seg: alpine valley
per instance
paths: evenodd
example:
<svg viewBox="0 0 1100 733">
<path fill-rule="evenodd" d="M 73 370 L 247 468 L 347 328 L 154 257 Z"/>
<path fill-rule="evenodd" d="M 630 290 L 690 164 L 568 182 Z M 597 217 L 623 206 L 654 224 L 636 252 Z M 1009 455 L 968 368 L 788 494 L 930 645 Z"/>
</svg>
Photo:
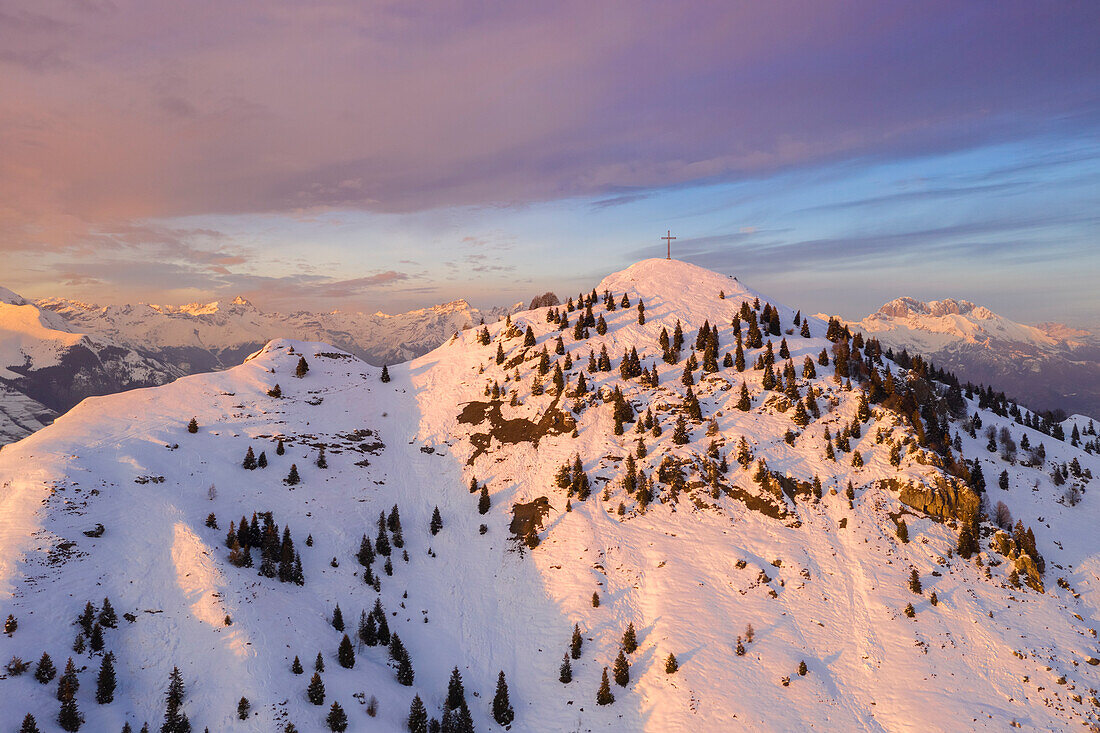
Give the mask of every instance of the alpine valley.
<svg viewBox="0 0 1100 733">
<path fill-rule="evenodd" d="M 809 318 L 730 277 L 675 260 L 652 259 L 609 276 L 564 304 L 521 311 L 462 330 L 413 360 L 373 367 L 343 338 L 274 338 L 231 368 L 83 401 L 51 424 L 0 452 L 0 659 L 9 661 L 0 684 L 0 728 L 15 731 L 29 713 L 42 731 L 156 729 L 166 721 L 198 731 L 318 731 L 345 715 L 349 731 L 496 731 L 1080 730 L 1100 725 L 1100 570 L 1097 437 L 1084 422 L 1074 446 L 1063 428 L 986 387 L 972 385 L 834 319 Z M 106 337 L 141 357 L 179 370 L 180 362 L 142 348 L 122 313 L 93 329 L 97 311 L 56 303 L 36 311 Z"/>
</svg>

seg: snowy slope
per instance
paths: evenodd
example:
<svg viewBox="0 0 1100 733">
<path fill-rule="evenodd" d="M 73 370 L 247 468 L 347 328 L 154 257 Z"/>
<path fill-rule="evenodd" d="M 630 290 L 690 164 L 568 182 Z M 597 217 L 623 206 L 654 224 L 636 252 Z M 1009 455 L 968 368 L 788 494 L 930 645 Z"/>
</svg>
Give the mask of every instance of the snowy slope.
<svg viewBox="0 0 1100 733">
<path fill-rule="evenodd" d="M 497 730 L 489 711 L 498 672 L 506 672 L 516 719 L 511 730 L 1004 730 L 1014 721 L 1035 730 L 1061 730 L 1096 721 L 1098 590 L 1097 499 L 1085 477 L 1069 481 L 1086 489 L 1073 507 L 1050 479 L 1053 466 L 1076 459 L 1082 471 L 1100 472 L 1097 457 L 966 402 L 966 412 L 1046 450 L 1042 466 L 1012 465 L 957 423 L 963 454 L 983 462 L 989 504 L 1002 500 L 1033 533 L 1047 564 L 1044 592 L 1009 585 L 1011 561 L 993 550 L 984 536 L 980 563 L 955 556 L 956 525 L 909 508 L 886 480 L 928 487 L 949 482 L 897 413 L 876 406 L 851 443 L 865 463 L 853 468 L 850 452 L 826 459 L 824 430 L 835 433 L 856 418 L 859 392 L 833 380 L 831 364 L 797 384 L 820 389 L 821 416 L 800 429 L 752 365 L 763 349 L 746 350 L 747 370 L 693 376 L 703 415 L 682 446 L 672 443 L 685 360 L 704 319 L 719 327 L 720 354 L 734 349 L 730 318 L 759 295 L 725 276 L 676 261 L 646 260 L 598 284 L 631 306 L 593 309 L 609 326 L 579 343 L 538 308 L 490 325 L 488 346 L 472 328 L 379 379 L 379 370 L 326 344 L 276 339 L 237 368 L 86 401 L 47 428 L 0 452 L 0 616 L 16 615 L 19 630 L 0 639 L 0 658 L 52 656 L 59 669 L 70 654 L 84 667 L 77 699 L 88 731 L 161 720 L 167 672 L 178 664 L 188 685 L 185 707 L 196 729 L 271 731 L 292 720 L 299 730 L 320 730 L 332 699 L 348 710 L 351 731 L 402 731 L 414 693 L 439 717 L 451 667 L 460 667 L 477 731 Z M 362 647 L 351 671 L 335 662 L 340 635 L 328 623 L 335 602 L 351 629 L 377 597 L 355 559 L 361 535 L 375 536 L 378 513 L 399 504 L 409 561 L 395 554 L 392 578 L 374 563 L 391 629 L 400 633 L 416 671 L 412 687 L 397 684 L 381 647 Z M 230 519 L 266 510 L 291 530 L 305 570 L 304 588 L 230 565 L 224 541 Z M 640 469 L 656 481 L 662 460 L 683 461 L 685 484 L 677 497 L 662 480 L 646 510 L 622 485 L 624 457 L 642 436 L 631 421 L 615 436 L 612 408 L 593 393 L 616 386 L 643 413 L 652 408 L 664 432 L 645 432 Z M 135 616 L 105 634 L 121 678 L 114 703 L 98 706 L 93 699 L 100 654 L 71 652 L 80 608 L 107 595 L 118 612 Z M 55 731 L 55 684 L 40 686 L 29 674 L 0 680 L 0 720 L 17 721 L 31 710 L 43 731 Z M 584 369 L 588 395 L 531 394 L 540 353 L 560 336 L 573 359 L 568 390 Z M 733 460 L 741 436 L 776 476 L 823 480 L 824 494 L 772 492 Z M 627 622 L 639 632 L 626 688 L 613 683 L 614 705 L 595 705 L 601 670 L 613 664 Z M 810 320 L 811 338 L 800 337 L 792 309 L 775 302 L 794 365 L 831 347 L 822 321 Z M 533 549 L 512 539 L 513 506 L 544 498 L 550 507 Z M 578 454 L 594 488 L 586 501 L 554 485 L 557 468 Z M 619 357 L 630 347 L 660 374 L 657 388 L 618 375 Z M 656 339 L 681 320 L 686 346 L 677 364 L 662 362 Z M 309 704 L 304 691 L 318 650 L 326 659 L 324 707 Z M 569 685 L 557 681 L 574 623 L 585 639 Z M 731 460 L 712 485 L 706 474 L 710 441 Z M 249 445 L 270 459 L 269 468 L 246 472 L 239 464 Z M 613 370 L 587 372 L 588 355 L 606 345 Z M 492 506 L 481 516 L 470 480 L 487 484 Z M 246 723 L 234 718 L 242 694 L 256 711 Z M 734 650 L 750 622 L 757 633 L 741 657 Z M 752 410 L 736 409 L 742 380 L 752 394 Z M 889 444 L 907 445 L 898 468 L 888 462 Z M 427 527 L 437 505 L 445 526 L 434 538 Z M 284 485 L 291 462 L 301 471 L 301 485 Z M 328 469 L 314 466 L 318 445 L 327 445 Z M 907 520 L 910 542 L 897 539 L 896 517 Z M 907 585 L 915 567 L 925 587 L 918 596 Z M 379 699 L 375 718 L 355 694 Z M 292 376 L 302 354 L 310 366 L 305 378 Z M 505 390 L 501 402 L 485 396 L 494 382 Z M 664 670 L 670 651 L 681 664 L 675 675 Z M 638 298 L 645 301 L 646 324 L 637 323 Z M 98 522 L 106 526 L 102 537 L 84 537 Z M 999 471 L 1009 471 L 1008 489 L 997 488 Z M 278 435 L 286 439 L 286 456 L 274 453 Z M 184 429 L 192 414 L 200 427 L 195 435 Z M 307 674 L 290 673 L 297 654 Z M 523 347 L 527 326 L 537 345 Z M 213 511 L 220 529 L 203 525 Z"/>
<path fill-rule="evenodd" d="M 1070 413 L 1077 411 L 1100 412 L 1100 340 L 1095 334 L 1056 323 L 1044 323 L 1034 326 L 1013 321 L 968 301 L 952 299 L 923 302 L 911 297 L 902 297 L 885 304 L 876 312 L 859 321 L 847 322 L 852 329 L 877 338 L 885 345 L 897 350 L 903 349 L 930 357 L 939 365 L 952 369 L 963 379 L 990 384 L 1037 409 L 1061 409 Z"/>
<path fill-rule="evenodd" d="M 326 313 L 298 312 L 286 314 L 262 312 L 246 299 L 238 297 L 231 301 L 173 306 L 143 304 L 100 307 L 60 298 L 38 300 L 38 306 L 59 313 L 79 328 L 100 335 L 174 364 L 189 374 L 233 365 L 271 339 L 284 337 L 326 342 L 344 349 L 375 365 L 402 362 L 428 352 L 458 331 L 505 315 L 503 308 L 480 312 L 463 299 L 395 315 L 336 311 Z"/>
</svg>

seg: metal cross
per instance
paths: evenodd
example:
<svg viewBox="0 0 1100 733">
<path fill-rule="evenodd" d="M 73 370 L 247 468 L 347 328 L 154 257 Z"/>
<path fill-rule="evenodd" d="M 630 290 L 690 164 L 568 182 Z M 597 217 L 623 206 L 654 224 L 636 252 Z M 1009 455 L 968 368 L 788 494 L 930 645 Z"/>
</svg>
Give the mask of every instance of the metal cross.
<svg viewBox="0 0 1100 733">
<path fill-rule="evenodd" d="M 661 238 L 662 240 L 666 240 L 667 245 L 668 249 L 666 259 L 671 259 L 671 241 L 677 239 L 677 237 L 671 235 L 671 231 L 669 229 L 666 236 Z"/>
</svg>

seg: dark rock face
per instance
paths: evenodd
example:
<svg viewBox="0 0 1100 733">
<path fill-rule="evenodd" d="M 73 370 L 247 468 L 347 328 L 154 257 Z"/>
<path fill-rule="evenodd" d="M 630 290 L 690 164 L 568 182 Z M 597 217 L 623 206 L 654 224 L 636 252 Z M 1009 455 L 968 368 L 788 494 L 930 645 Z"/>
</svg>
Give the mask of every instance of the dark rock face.
<svg viewBox="0 0 1100 733">
<path fill-rule="evenodd" d="M 33 364 L 7 367 L 11 371 L 20 374 L 18 378 L 0 380 L 5 384 L 59 413 L 65 412 L 87 397 L 98 396 L 135 388 L 155 386 L 172 381 L 178 374 L 166 371 L 163 366 L 147 360 L 135 359 L 134 352 L 115 346 L 105 346 L 96 350 L 83 343 L 78 343 L 63 354 L 58 364 L 36 369 Z"/>
</svg>

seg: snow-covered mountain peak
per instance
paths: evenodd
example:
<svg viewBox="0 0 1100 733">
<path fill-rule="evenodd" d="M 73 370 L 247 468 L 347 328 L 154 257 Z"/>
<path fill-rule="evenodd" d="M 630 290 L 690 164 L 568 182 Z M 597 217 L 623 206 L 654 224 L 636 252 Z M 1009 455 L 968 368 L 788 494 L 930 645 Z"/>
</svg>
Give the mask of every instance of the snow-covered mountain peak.
<svg viewBox="0 0 1100 733">
<path fill-rule="evenodd" d="M 81 680 L 78 702 L 88 730 L 113 730 L 163 718 L 167 671 L 177 666 L 187 682 L 185 706 L 195 730 L 320 730 L 334 701 L 349 712 L 351 731 L 403 730 L 420 703 L 434 719 L 466 715 L 478 731 L 640 730 L 904 730 L 909 728 L 1003 730 L 1022 719 L 1038 730 L 1068 729 L 1093 720 L 1095 594 L 1095 492 L 1082 490 L 1100 461 L 989 394 L 967 394 L 886 359 L 875 340 L 859 341 L 800 318 L 730 278 L 682 263 L 655 260 L 612 274 L 577 303 L 534 309 L 469 329 L 413 361 L 378 369 L 316 338 L 274 338 L 233 369 L 179 379 L 164 387 L 87 400 L 56 423 L 0 453 L 0 614 L 18 617 L 18 631 L 0 637 L 0 659 L 74 658 Z M 0 719 L 56 719 L 56 691 L 29 675 L 0 677 Z M 983 492 L 1023 523 L 1012 538 L 975 514 Z M 119 622 L 89 633 L 73 620 L 108 596 Z M 108 650 L 120 674 L 114 702 L 99 705 L 96 672 Z M 516 717 L 498 726 L 490 699 L 503 671 Z M 448 705 L 449 680 L 458 667 L 465 701 Z M 662 343 L 660 331 L 680 320 L 684 343 Z M 748 303 L 740 332 L 731 320 Z M 253 712 L 239 718 L 242 696 Z"/>
<path fill-rule="evenodd" d="M 14 305 L 24 305 L 28 302 L 19 295 L 8 289 L 0 287 L 0 303 Z"/>
</svg>

